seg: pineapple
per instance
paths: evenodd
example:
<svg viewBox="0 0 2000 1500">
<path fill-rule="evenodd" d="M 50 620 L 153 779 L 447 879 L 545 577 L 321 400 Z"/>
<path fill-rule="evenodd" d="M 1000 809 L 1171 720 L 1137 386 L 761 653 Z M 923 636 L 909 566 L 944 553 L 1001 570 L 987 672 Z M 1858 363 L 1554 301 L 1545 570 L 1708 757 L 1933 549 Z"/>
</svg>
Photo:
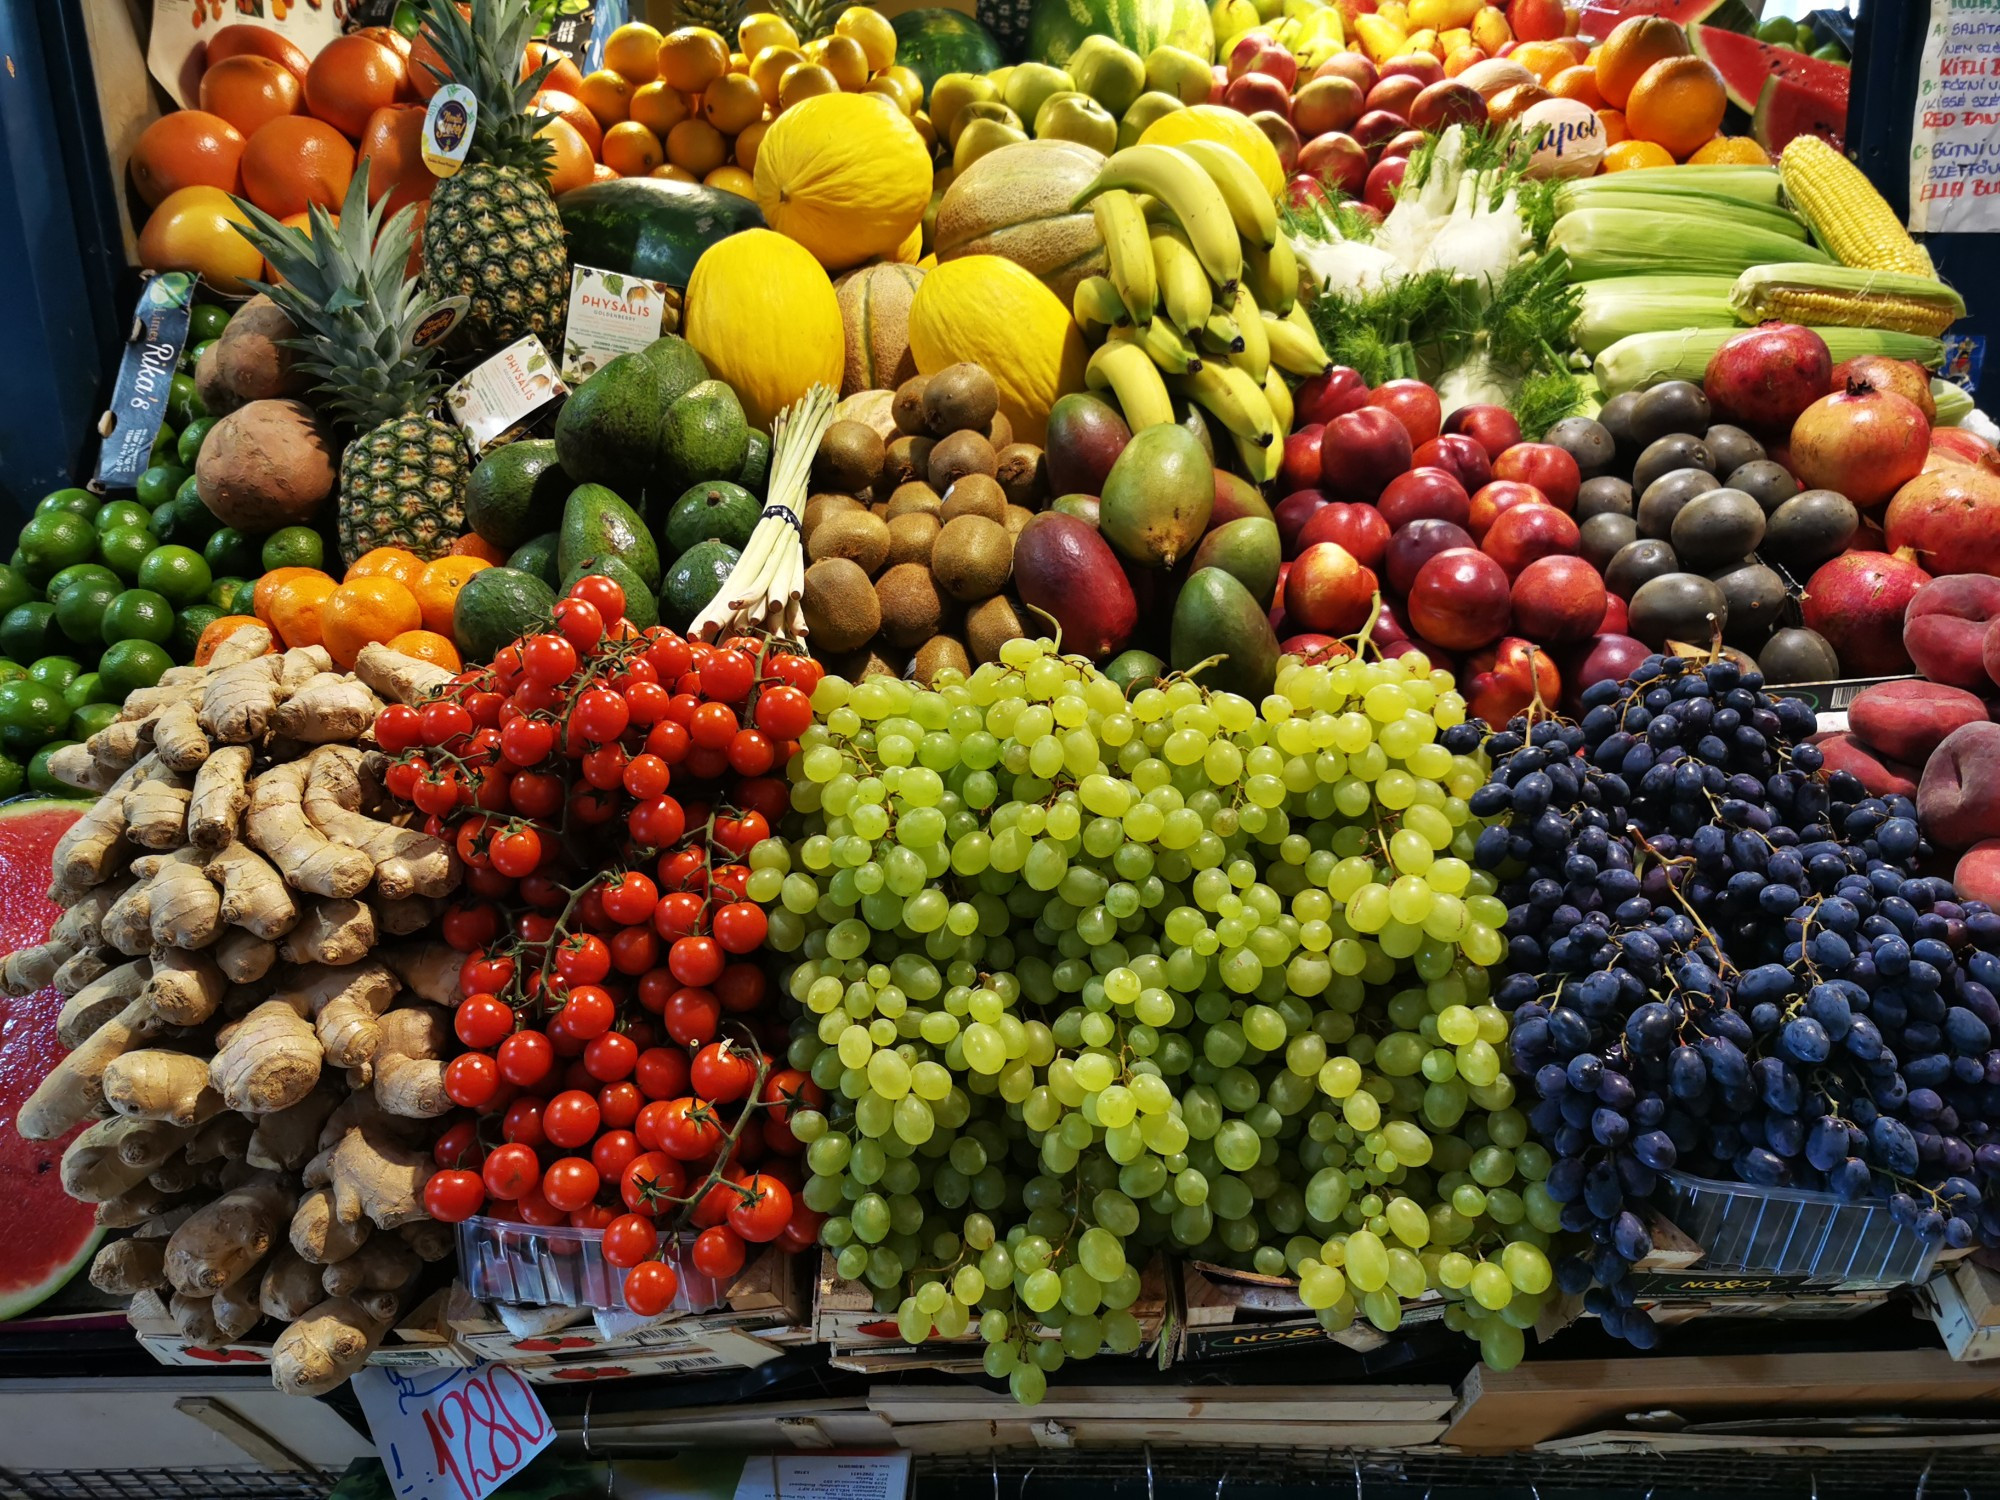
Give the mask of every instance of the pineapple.
<svg viewBox="0 0 2000 1500">
<path fill-rule="evenodd" d="M 571 276 L 564 231 L 545 177 L 554 147 L 536 135 L 549 116 L 524 112 L 558 59 L 517 81 L 519 63 L 536 24 L 529 0 L 473 0 L 469 21 L 450 0 L 427 0 L 425 32 L 451 80 L 472 89 L 477 104 L 471 150 L 461 170 L 435 184 L 423 233 L 424 280 L 433 297 L 467 296 L 471 305 L 460 331 L 476 349 L 489 353 L 532 332 L 554 351 L 560 344 Z"/>
<path fill-rule="evenodd" d="M 733 42 L 738 25 L 746 12 L 747 0 L 674 0 L 669 9 L 669 31 L 685 27 L 699 27 L 711 30 Z"/>
<path fill-rule="evenodd" d="M 791 25 L 803 44 L 833 36 L 840 12 L 846 9 L 852 0 L 774 0 L 774 11 Z"/>
<path fill-rule="evenodd" d="M 337 225 L 319 204 L 311 208 L 310 233 L 288 227 L 248 202 L 237 201 L 251 222 L 241 230 L 282 280 L 262 288 L 305 336 L 289 342 L 300 351 L 298 365 L 312 377 L 319 409 L 335 426 L 355 432 L 340 460 L 337 521 L 340 551 L 349 564 L 375 547 L 398 546 L 429 559 L 445 554 L 464 529 L 464 492 L 472 461 L 462 429 L 429 413 L 444 380 L 431 366 L 434 349 L 410 349 L 410 338 L 437 307 L 438 297 L 404 276 L 415 239 L 415 207 L 403 207 L 384 226 L 382 205 L 368 202 L 368 166 L 364 159 L 352 177 Z"/>
</svg>

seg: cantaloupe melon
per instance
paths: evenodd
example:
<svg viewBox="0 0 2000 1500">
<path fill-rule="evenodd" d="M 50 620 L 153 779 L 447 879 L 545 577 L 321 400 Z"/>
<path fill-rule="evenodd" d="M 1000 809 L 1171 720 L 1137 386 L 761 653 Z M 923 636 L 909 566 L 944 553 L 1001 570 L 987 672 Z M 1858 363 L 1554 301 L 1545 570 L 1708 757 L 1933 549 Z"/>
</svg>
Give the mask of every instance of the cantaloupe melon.
<svg viewBox="0 0 2000 1500">
<path fill-rule="evenodd" d="M 840 393 L 845 397 L 867 389 L 893 389 L 918 372 L 909 347 L 909 308 L 924 275 L 916 266 L 884 263 L 860 268 L 841 276 L 835 283 L 845 336 L 845 364 Z"/>
<path fill-rule="evenodd" d="M 757 149 L 755 175 L 756 196 L 770 227 L 805 245 L 828 271 L 838 271 L 896 252 L 920 222 L 931 191 L 931 157 L 915 127 L 893 110 L 862 94 L 834 93 L 809 98 L 783 112 L 772 124 Z"/>
<path fill-rule="evenodd" d="M 938 210 L 932 242 L 940 262 L 981 254 L 997 255 L 1029 270 L 1067 306 L 1079 281 L 1106 268 L 1105 250 L 1091 211 L 1071 211 L 1070 202 L 1097 177 L 1105 159 L 1098 151 L 1077 143 L 1053 139 L 1024 142 L 1003 147 L 977 160 L 946 189 Z"/>
<path fill-rule="evenodd" d="M 982 365 L 998 386 L 1000 410 L 1008 417 L 1017 441 L 1043 444 L 1049 410 L 1060 396 L 1082 389 L 1087 350 L 1067 306 L 1025 268 L 995 255 L 970 255 L 937 265 L 919 287 L 910 309 L 910 346 L 920 373 L 930 374 L 962 360 Z"/>
<path fill-rule="evenodd" d="M 777 412 L 805 394 L 815 382 L 839 388 L 846 355 L 839 303 L 825 270 L 804 246 L 772 230 L 752 228 L 711 245 L 696 263 L 685 298 L 685 337 L 702 356 L 711 374 L 734 388 L 752 424 L 768 431 Z"/>
</svg>

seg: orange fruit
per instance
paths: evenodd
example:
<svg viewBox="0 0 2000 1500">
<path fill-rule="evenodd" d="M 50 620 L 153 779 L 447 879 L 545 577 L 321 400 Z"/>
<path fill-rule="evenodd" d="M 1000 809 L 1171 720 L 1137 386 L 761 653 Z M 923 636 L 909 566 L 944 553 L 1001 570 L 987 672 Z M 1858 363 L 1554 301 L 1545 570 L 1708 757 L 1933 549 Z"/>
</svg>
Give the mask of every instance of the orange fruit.
<svg viewBox="0 0 2000 1500">
<path fill-rule="evenodd" d="M 754 200 L 756 196 L 754 178 L 750 172 L 735 164 L 727 164 L 716 168 L 704 176 L 703 181 L 706 186 L 734 193 L 739 196 Z M 921 229 L 919 225 L 917 232 L 920 239 Z"/>
<path fill-rule="evenodd" d="M 1595 70 L 1588 66 L 1577 64 L 1561 69 L 1548 80 L 1546 86 L 1555 97 L 1575 100 L 1595 109 L 1603 107 L 1605 102 L 1598 90 Z"/>
<path fill-rule="evenodd" d="M 543 89 L 535 94 L 531 102 L 534 108 L 544 111 L 566 121 L 574 127 L 584 140 L 594 159 L 601 148 L 603 130 L 593 113 L 573 94 L 559 90 Z"/>
<path fill-rule="evenodd" d="M 306 116 L 284 116 L 267 123 L 248 140 L 242 162 L 245 195 L 262 210 L 280 218 L 304 211 L 313 202 L 334 210 L 343 202 L 357 156 L 348 140 L 331 124 Z"/>
<path fill-rule="evenodd" d="M 803 54 L 794 46 L 767 46 L 753 54 L 748 69 L 748 76 L 758 85 L 767 106 L 778 108 L 781 80 L 788 69 L 804 61 Z"/>
<path fill-rule="evenodd" d="M 438 179 L 431 174 L 421 157 L 421 134 L 426 110 L 413 104 L 394 104 L 380 107 L 371 114 L 361 134 L 359 159 L 370 164 L 369 191 L 371 202 L 379 202 L 386 195 L 390 215 L 409 204 L 426 202 Z"/>
<path fill-rule="evenodd" d="M 394 579 L 385 577 L 366 577 L 339 585 L 327 595 L 319 617 L 321 641 L 339 666 L 350 667 L 364 645 L 374 642 L 385 642 L 406 631 L 423 628 L 424 618 L 412 592 Z"/>
<path fill-rule="evenodd" d="M 591 179 L 592 183 L 615 181 L 621 180 L 618 173 L 601 163 L 593 164 Z M 659 175 L 658 171 L 650 175 Z"/>
<path fill-rule="evenodd" d="M 311 216 L 307 211 L 284 216 L 280 221 L 285 227 L 299 230 L 310 240 L 312 233 Z M 262 279 L 273 284 L 284 284 L 284 279 L 267 259 L 262 274 Z M 334 227 L 338 228 L 339 218 L 338 214 L 328 215 L 332 220 Z"/>
<path fill-rule="evenodd" d="M 269 622 L 285 645 L 290 648 L 324 643 L 323 624 L 324 612 L 338 587 L 330 577 L 314 569 L 281 583 L 271 594 L 269 604 Z"/>
<path fill-rule="evenodd" d="M 406 67 L 412 50 L 412 41 L 390 26 L 377 25 L 359 28 L 350 34 L 370 39 L 388 47 L 396 53 Z"/>
<path fill-rule="evenodd" d="M 869 69 L 877 71 L 889 68 L 895 61 L 898 43 L 894 29 L 886 17 L 870 7 L 855 5 L 844 10 L 835 24 L 835 35 L 852 38 L 862 47 Z"/>
<path fill-rule="evenodd" d="M 724 38 L 712 29 L 691 26 L 677 29 L 665 36 L 658 50 L 658 77 L 673 87 L 689 93 L 701 92 L 729 71 L 729 48 Z"/>
<path fill-rule="evenodd" d="M 757 154 L 761 142 L 769 128 L 769 123 L 760 119 L 737 133 L 733 147 L 734 161 L 747 172 L 754 173 Z"/>
<path fill-rule="evenodd" d="M 413 590 L 426 562 L 410 550 L 394 547 L 379 547 L 364 554 L 347 569 L 342 581 L 351 582 L 364 577 L 387 577 Z"/>
<path fill-rule="evenodd" d="M 837 35 L 825 39 L 819 60 L 833 75 L 843 91 L 858 92 L 868 80 L 870 72 L 867 56 L 858 40 L 848 36 Z"/>
<path fill-rule="evenodd" d="M 537 135 L 552 142 L 556 148 L 548 169 L 549 192 L 557 195 L 591 182 L 596 161 L 584 137 L 566 119 L 556 118 L 544 125 Z"/>
<path fill-rule="evenodd" d="M 577 96 L 596 118 L 601 126 L 608 127 L 628 118 L 633 89 L 632 84 L 620 75 L 608 69 L 601 69 L 586 76 L 575 91 Z"/>
<path fill-rule="evenodd" d="M 271 611 L 271 601 L 278 588 L 296 578 L 311 574 L 326 577 L 320 570 L 300 567 L 284 567 L 264 573 L 254 585 L 252 607 L 255 618 L 268 625 L 272 624 Z"/>
<path fill-rule="evenodd" d="M 240 190 L 240 160 L 246 143 L 241 133 L 221 117 L 199 110 L 183 110 L 165 115 L 148 126 L 135 144 L 129 161 L 134 184 L 145 203 L 155 206 L 176 189 L 193 185 L 206 185 L 234 193 Z"/>
<path fill-rule="evenodd" d="M 636 86 L 653 80 L 658 74 L 660 48 L 663 39 L 656 29 L 642 22 L 629 22 L 615 29 L 604 43 L 603 66 Z"/>
<path fill-rule="evenodd" d="M 566 54 L 551 50 L 542 42 L 529 42 L 525 48 L 521 76 L 523 82 L 553 56 L 556 60 L 555 65 L 543 81 L 543 89 L 575 95 L 583 79 L 583 75 L 577 64 Z"/>
<path fill-rule="evenodd" d="M 809 98 L 840 92 L 839 84 L 832 73 L 821 64 L 801 62 L 785 70 L 781 78 L 778 108 L 789 108 Z"/>
<path fill-rule="evenodd" d="M 785 19 L 772 12 L 761 11 L 748 14 L 739 22 L 737 40 L 739 49 L 747 56 L 752 57 L 767 47 L 778 46 L 797 49 L 801 43 L 796 31 Z"/>
<path fill-rule="evenodd" d="M 463 662 L 453 642 L 445 636 L 429 630 L 419 629 L 400 633 L 385 643 L 393 650 L 454 672 L 462 668 Z"/>
<path fill-rule="evenodd" d="M 139 260 L 146 269 L 187 271 L 200 274 L 215 290 L 228 294 L 248 294 L 244 280 L 261 277 L 263 258 L 234 228 L 248 219 L 227 193 L 216 187 L 196 185 L 180 188 L 161 201 L 144 224 L 139 240 Z"/>
<path fill-rule="evenodd" d="M 658 137 L 644 125 L 631 119 L 614 125 L 606 132 L 602 157 L 604 163 L 622 176 L 643 176 L 664 162 L 664 153 Z"/>
<path fill-rule="evenodd" d="M 715 81 L 703 94 L 701 104 L 703 117 L 724 135 L 735 136 L 759 127 L 765 108 L 765 102 L 761 90 L 746 74 L 729 74 Z"/>
<path fill-rule="evenodd" d="M 1606 151 L 1603 163 L 1603 171 L 1609 173 L 1639 168 L 1670 166 L 1675 164 L 1673 156 L 1663 147 L 1652 142 L 1627 138 L 1612 146 Z"/>
<path fill-rule="evenodd" d="M 208 39 L 204 55 L 205 66 L 211 68 L 227 58 L 244 55 L 258 56 L 280 63 L 303 84 L 309 68 L 309 62 L 304 52 L 281 33 L 253 24 L 237 23 L 224 26 Z"/>
<path fill-rule="evenodd" d="M 648 176 L 658 179 L 690 183 L 699 183 L 701 179 L 692 172 L 678 165 L 668 163 L 652 171 Z"/>
<path fill-rule="evenodd" d="M 1707 61 L 1693 56 L 1669 58 L 1652 64 L 1633 87 L 1625 105 L 1628 126 L 1635 137 L 1661 145 L 1677 158 L 1688 156 L 1712 138 L 1720 127 L 1728 101 L 1721 77 Z"/>
<path fill-rule="evenodd" d="M 1690 164 L 1723 164 L 1768 165 L 1772 162 L 1767 152 L 1751 137 L 1729 137 L 1718 135 L 1695 150 L 1687 159 Z"/>
<path fill-rule="evenodd" d="M 480 559 L 496 566 L 504 565 L 509 554 L 475 533 L 468 533 L 455 539 L 451 545 L 449 555 L 456 557 L 467 557 Z"/>
<path fill-rule="evenodd" d="M 395 102 L 403 91 L 408 74 L 407 64 L 399 53 L 386 44 L 358 34 L 338 37 L 327 43 L 314 58 L 304 86 L 308 111 L 352 138 L 359 138 L 374 110 Z"/>
<path fill-rule="evenodd" d="M 1622 111 L 1606 107 L 1595 111 L 1604 130 L 1607 147 L 1617 145 L 1631 138 L 1625 115 Z"/>
<path fill-rule="evenodd" d="M 686 95 L 664 81 L 656 80 L 640 87 L 632 96 L 628 123 L 636 123 L 656 137 L 664 137 L 676 125 L 690 116 L 691 108 Z"/>
<path fill-rule="evenodd" d="M 723 164 L 727 156 L 726 144 L 716 128 L 703 120 L 690 119 L 674 127 L 666 143 L 666 158 L 699 177 Z"/>
<path fill-rule="evenodd" d="M 1683 28 L 1658 16 L 1633 16 L 1617 24 L 1600 49 L 1595 65 L 1599 93 L 1608 105 L 1623 110 L 1641 76 L 1657 61 L 1689 55 L 1690 48 Z"/>
<path fill-rule="evenodd" d="M 269 57 L 244 54 L 226 58 L 208 68 L 201 78 L 198 93 L 200 109 L 221 117 L 247 138 L 270 120 L 297 113 L 301 107 L 303 91 L 299 78 Z"/>
<path fill-rule="evenodd" d="M 414 594 L 422 614 L 424 628 L 447 637 L 451 636 L 454 605 L 459 591 L 471 577 L 493 565 L 483 559 L 469 556 L 453 555 L 436 559 L 425 566 L 414 587 Z"/>
<path fill-rule="evenodd" d="M 238 629 L 262 623 L 254 615 L 223 615 L 210 622 L 200 634 L 192 665 L 200 666 L 207 665 L 219 645 Z"/>
</svg>

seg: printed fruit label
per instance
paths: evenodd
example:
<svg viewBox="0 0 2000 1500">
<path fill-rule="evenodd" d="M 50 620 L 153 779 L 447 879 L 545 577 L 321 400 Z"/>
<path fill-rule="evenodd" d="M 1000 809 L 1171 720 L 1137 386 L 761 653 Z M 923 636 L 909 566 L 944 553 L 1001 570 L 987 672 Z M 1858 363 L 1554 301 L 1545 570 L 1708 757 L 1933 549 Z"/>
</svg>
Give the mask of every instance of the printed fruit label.
<svg viewBox="0 0 2000 1500">
<path fill-rule="evenodd" d="M 569 392 L 542 342 L 531 333 L 480 364 L 446 391 L 445 402 L 452 418 L 467 430 L 475 453 L 491 445 Z"/>
<path fill-rule="evenodd" d="M 567 382 L 580 383 L 618 355 L 644 350 L 661 336 L 663 316 L 671 304 L 673 289 L 669 284 L 577 264 L 573 269 L 561 375 Z"/>
<path fill-rule="evenodd" d="M 444 84 L 433 97 L 426 112 L 422 136 L 421 154 L 426 165 L 435 176 L 447 178 L 458 173 L 471 147 L 476 123 L 477 101 L 471 89 L 460 84 Z"/>
</svg>

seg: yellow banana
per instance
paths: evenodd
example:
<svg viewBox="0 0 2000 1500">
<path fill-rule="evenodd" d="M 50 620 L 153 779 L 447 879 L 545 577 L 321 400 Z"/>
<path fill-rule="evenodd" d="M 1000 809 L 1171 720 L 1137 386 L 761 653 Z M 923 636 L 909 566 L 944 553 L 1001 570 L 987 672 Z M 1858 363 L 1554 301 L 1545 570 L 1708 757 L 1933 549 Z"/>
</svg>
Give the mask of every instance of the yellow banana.
<svg viewBox="0 0 2000 1500">
<path fill-rule="evenodd" d="M 1280 316 L 1288 314 L 1297 300 L 1299 278 L 1296 257 L 1288 237 L 1281 232 L 1268 249 L 1252 245 L 1245 245 L 1245 279 L 1252 289 L 1261 308 Z"/>
<path fill-rule="evenodd" d="M 1255 484 L 1267 484 L 1278 478 L 1283 463 L 1284 445 L 1278 441 L 1262 447 L 1251 440 L 1232 433 L 1229 438 L 1235 446 L 1247 475 Z"/>
<path fill-rule="evenodd" d="M 1210 353 L 1226 357 L 1239 353 L 1243 346 L 1243 336 L 1235 318 L 1225 311 L 1218 309 L 1210 314 L 1197 335 L 1200 346 Z"/>
<path fill-rule="evenodd" d="M 1209 280 L 1182 231 L 1175 227 L 1153 227 L 1150 236 L 1150 243 L 1163 305 L 1168 319 L 1182 334 L 1191 334 L 1208 319 L 1213 301 Z"/>
<path fill-rule="evenodd" d="M 1134 322 L 1143 324 L 1152 320 L 1158 303 L 1158 285 L 1146 221 L 1137 199 L 1128 191 L 1114 188 L 1099 195 L 1091 204 L 1098 231 L 1106 246 L 1109 263 L 1109 277 Z"/>
<path fill-rule="evenodd" d="M 1231 362 L 1243 370 L 1261 387 L 1270 365 L 1270 350 L 1263 316 L 1246 284 L 1239 284 L 1235 293 L 1233 313 L 1243 341 L 1243 348 L 1230 356 Z"/>
<path fill-rule="evenodd" d="M 1295 412 L 1294 397 L 1278 368 L 1274 364 L 1267 369 L 1263 389 L 1280 432 L 1287 433 L 1292 429 Z"/>
<path fill-rule="evenodd" d="M 1237 151 L 1213 141 L 1196 139 L 1183 142 L 1178 148 L 1195 160 L 1215 184 L 1226 205 L 1239 237 L 1257 246 L 1270 247 L 1279 233 L 1274 199 L 1245 159 Z"/>
<path fill-rule="evenodd" d="M 1229 287 L 1242 277 L 1242 250 L 1234 220 L 1220 189 L 1194 158 L 1173 147 L 1139 144 L 1112 154 L 1095 180 L 1070 205 L 1077 210 L 1112 188 L 1151 194 L 1170 210 L 1185 232 L 1206 273 L 1218 287 Z"/>
<path fill-rule="evenodd" d="M 1158 367 L 1166 374 L 1184 374 L 1200 367 L 1202 359 L 1194 344 L 1176 330 L 1164 319 L 1155 318 L 1147 324 L 1113 329 L 1109 336 L 1113 341 L 1133 343 L 1143 348 Z"/>
<path fill-rule="evenodd" d="M 1315 376 L 1323 373 L 1331 364 L 1316 334 L 1308 328 L 1303 329 L 1294 321 L 1265 314 L 1262 321 L 1272 363 L 1287 373 L 1300 376 Z"/>
<path fill-rule="evenodd" d="M 1095 342 L 1100 341 L 1112 329 L 1126 324 L 1129 320 L 1129 314 L 1115 286 L 1105 276 L 1089 276 L 1080 281 L 1073 292 L 1072 307 L 1073 318 L 1086 337 Z"/>
<path fill-rule="evenodd" d="M 1193 372 L 1176 378 L 1176 388 L 1206 409 L 1232 433 L 1258 446 L 1273 445 L 1279 435 L 1275 416 L 1259 384 L 1241 369 L 1222 361 L 1209 361 Z"/>
<path fill-rule="evenodd" d="M 1141 345 L 1117 340 L 1105 343 L 1093 353 L 1086 367 L 1086 384 L 1093 390 L 1111 389 L 1115 394 L 1131 431 L 1174 421 L 1172 402 L 1159 369 Z"/>
</svg>

